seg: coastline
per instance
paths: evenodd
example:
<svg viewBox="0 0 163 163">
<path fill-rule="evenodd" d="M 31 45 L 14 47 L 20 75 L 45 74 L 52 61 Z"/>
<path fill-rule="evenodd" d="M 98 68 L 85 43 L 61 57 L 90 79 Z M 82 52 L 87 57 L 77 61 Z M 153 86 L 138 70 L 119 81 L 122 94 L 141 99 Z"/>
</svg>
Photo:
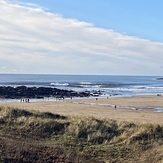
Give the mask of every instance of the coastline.
<svg viewBox="0 0 163 163">
<path fill-rule="evenodd" d="M 163 112 L 154 112 L 154 108 L 162 108 L 162 106 L 163 96 L 149 95 L 138 95 L 140 96 L 122 97 L 101 98 L 96 97 L 92 98 L 78 98 L 59 100 L 55 101 L 51 100 L 41 101 L 30 101 L 29 103 L 17 102 L 0 102 L 0 106 L 11 107 L 13 107 L 21 109 L 34 110 L 44 112 L 50 112 L 68 116 L 91 116 L 99 118 L 110 119 L 116 120 L 120 122 L 127 121 L 127 122 L 140 123 L 142 123 L 163 124 Z M 115 107 L 116 104 L 116 109 Z"/>
</svg>

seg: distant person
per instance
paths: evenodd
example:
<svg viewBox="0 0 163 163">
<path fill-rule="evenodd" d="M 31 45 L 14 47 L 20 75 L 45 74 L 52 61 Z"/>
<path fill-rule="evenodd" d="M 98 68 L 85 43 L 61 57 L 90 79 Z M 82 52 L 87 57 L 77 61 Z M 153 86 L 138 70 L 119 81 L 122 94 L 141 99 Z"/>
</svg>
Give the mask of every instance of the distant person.
<svg viewBox="0 0 163 163">
<path fill-rule="evenodd" d="M 115 111 L 117 107 L 115 104 Z"/>
</svg>

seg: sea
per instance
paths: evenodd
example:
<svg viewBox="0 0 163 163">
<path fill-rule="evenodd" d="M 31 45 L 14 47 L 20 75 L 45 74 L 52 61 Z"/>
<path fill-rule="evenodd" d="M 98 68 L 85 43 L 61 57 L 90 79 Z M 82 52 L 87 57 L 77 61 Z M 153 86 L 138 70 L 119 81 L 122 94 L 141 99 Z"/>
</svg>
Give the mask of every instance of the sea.
<svg viewBox="0 0 163 163">
<path fill-rule="evenodd" d="M 78 91 L 89 91 L 96 92 L 100 91 L 101 93 L 100 97 L 109 96 L 127 96 L 142 95 L 146 95 L 163 94 L 163 78 L 160 76 L 136 76 L 104 75 L 67 75 L 45 74 L 0 74 L 0 86 L 8 86 L 15 87 L 19 86 L 36 87 L 53 87 L 61 89 L 71 90 Z"/>
</svg>

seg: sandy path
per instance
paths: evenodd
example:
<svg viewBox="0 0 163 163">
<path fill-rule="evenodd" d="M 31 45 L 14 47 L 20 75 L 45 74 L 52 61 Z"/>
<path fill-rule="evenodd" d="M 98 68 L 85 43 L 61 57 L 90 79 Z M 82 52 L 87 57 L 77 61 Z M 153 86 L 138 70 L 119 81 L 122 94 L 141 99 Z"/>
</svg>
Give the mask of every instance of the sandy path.
<svg viewBox="0 0 163 163">
<path fill-rule="evenodd" d="M 94 98 L 90 99 L 91 98 L 79 99 L 67 99 L 63 101 L 43 101 L 26 103 L 18 102 L 2 102 L 1 101 L 0 106 L 9 106 L 18 108 L 22 109 L 33 110 L 46 111 L 59 114 L 66 115 L 77 115 L 92 116 L 100 118 L 113 119 L 117 120 L 118 121 L 126 121 L 140 123 L 152 123 L 163 124 L 163 112 L 160 113 L 151 111 L 151 109 L 141 110 L 137 110 L 125 109 L 126 106 L 133 107 L 133 106 L 139 108 L 158 107 L 162 107 L 163 109 L 163 97 L 161 96 L 134 96 L 136 97 L 107 98 L 98 98 L 98 101 Z M 114 108 L 114 105 L 118 106 L 117 107 L 117 109 Z M 108 103 L 109 104 L 113 105 L 113 108 L 112 106 L 108 106 Z M 123 108 L 119 108 L 120 105 Z"/>
</svg>

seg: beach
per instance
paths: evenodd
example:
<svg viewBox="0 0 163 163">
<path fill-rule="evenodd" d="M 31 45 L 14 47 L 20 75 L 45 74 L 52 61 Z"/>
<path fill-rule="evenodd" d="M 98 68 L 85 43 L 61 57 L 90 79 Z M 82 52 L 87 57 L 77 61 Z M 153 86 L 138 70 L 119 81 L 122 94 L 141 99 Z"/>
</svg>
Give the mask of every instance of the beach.
<svg viewBox="0 0 163 163">
<path fill-rule="evenodd" d="M 149 95 L 140 95 L 142 96 L 124 97 L 115 97 L 95 98 L 97 97 L 91 98 L 77 98 L 60 100 L 43 101 L 45 100 L 39 101 L 30 101 L 29 103 L 23 102 L 0 102 L 0 106 L 13 107 L 21 109 L 32 110 L 43 112 L 48 112 L 69 116 L 92 116 L 98 118 L 110 119 L 115 120 L 119 122 L 124 122 L 122 121 L 129 122 L 138 123 L 142 123 L 163 124 L 163 111 L 161 110 L 163 106 L 163 96 Z"/>
<path fill-rule="evenodd" d="M 107 163 L 120 162 L 140 162 L 145 163 L 162 162 L 163 154 L 163 146 L 162 142 L 163 132 L 163 112 L 161 111 L 162 107 L 163 96 L 151 95 L 153 96 L 144 96 L 125 97 L 114 97 L 72 98 L 67 98 L 60 100 L 54 98 L 38 100 L 30 99 L 26 102 L 22 102 L 18 100 L 14 102 L 9 101 L 5 102 L 0 102 L 1 107 L 0 112 L 1 127 L 0 128 L 0 153 L 2 153 L 0 160 L 10 162 L 11 158 L 15 162 L 42 162 L 70 162 L 75 163 L 80 162 L 84 163 L 95 162 Z M 159 112 L 156 108 L 160 108 Z"/>
</svg>

